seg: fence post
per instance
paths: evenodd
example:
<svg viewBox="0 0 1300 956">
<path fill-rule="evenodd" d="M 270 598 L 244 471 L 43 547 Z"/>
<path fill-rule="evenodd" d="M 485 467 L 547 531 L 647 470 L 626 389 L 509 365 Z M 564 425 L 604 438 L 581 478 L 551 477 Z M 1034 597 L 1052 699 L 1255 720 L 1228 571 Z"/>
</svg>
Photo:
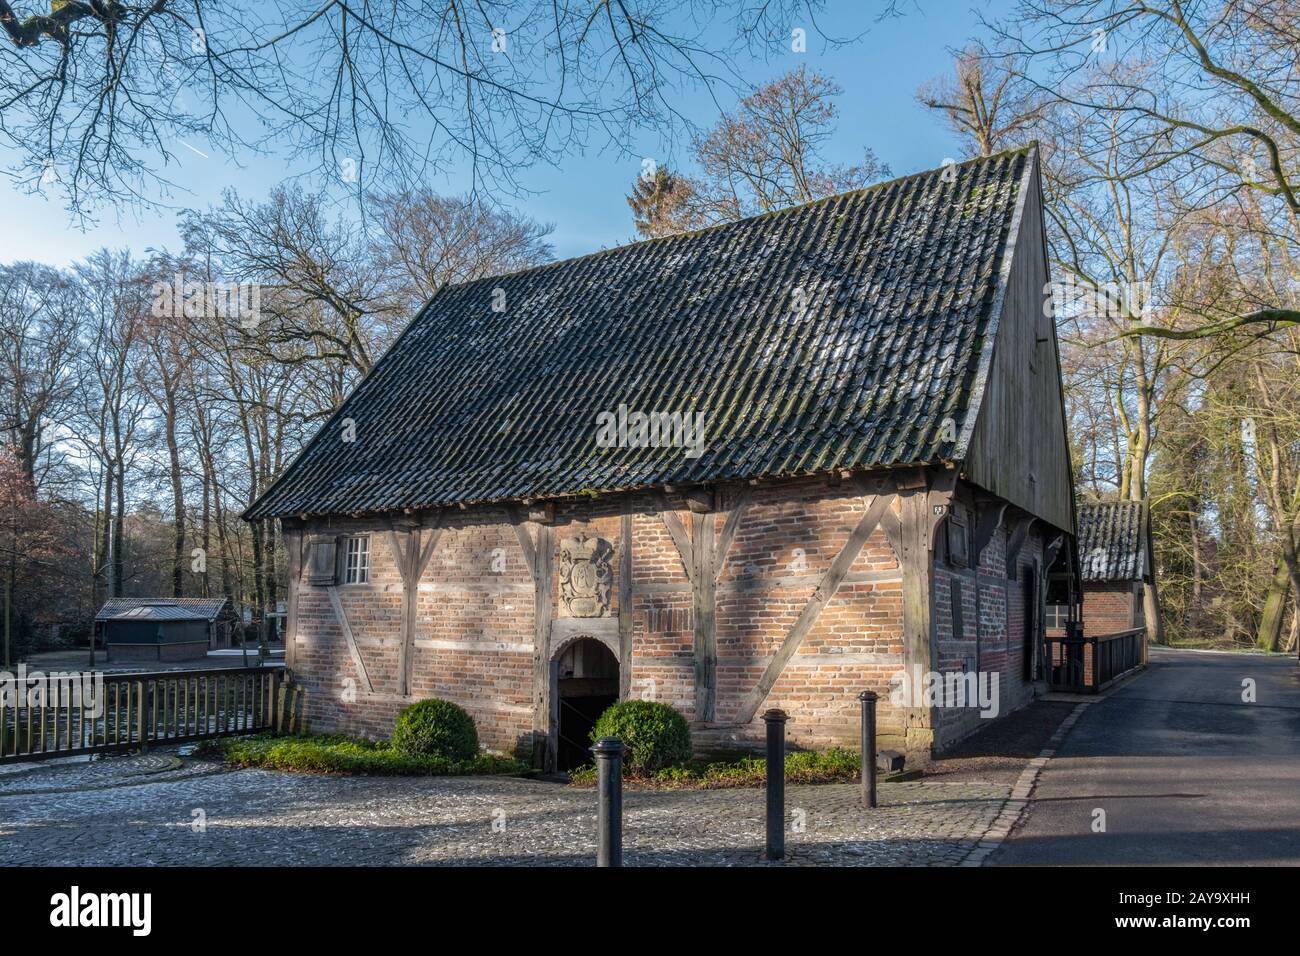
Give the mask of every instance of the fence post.
<svg viewBox="0 0 1300 956">
<path fill-rule="evenodd" d="M 141 680 L 136 682 L 137 692 L 137 722 L 139 729 L 139 735 L 140 751 L 148 750 L 148 730 L 146 722 L 146 698 L 145 689 L 148 682 Z"/>
<path fill-rule="evenodd" d="M 597 867 L 622 867 L 622 832 L 621 809 L 622 799 L 621 762 L 625 747 L 619 739 L 611 737 L 601 737 L 592 748 L 598 771 L 598 844 Z"/>
<path fill-rule="evenodd" d="M 781 709 L 770 709 L 762 715 L 766 728 L 766 856 L 768 860 L 782 860 L 785 854 L 784 837 L 784 824 L 785 723 L 788 715 Z"/>
<path fill-rule="evenodd" d="M 858 696 L 861 703 L 861 800 L 863 808 L 875 808 L 877 804 L 877 782 L 876 707 L 879 695 L 871 691 L 864 691 Z"/>
</svg>

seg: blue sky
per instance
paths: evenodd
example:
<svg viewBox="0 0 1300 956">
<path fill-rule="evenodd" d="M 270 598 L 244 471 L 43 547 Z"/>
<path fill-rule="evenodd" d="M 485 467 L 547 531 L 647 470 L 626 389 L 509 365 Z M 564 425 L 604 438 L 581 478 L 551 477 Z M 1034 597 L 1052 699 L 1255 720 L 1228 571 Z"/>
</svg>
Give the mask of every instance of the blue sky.
<svg viewBox="0 0 1300 956">
<path fill-rule="evenodd" d="M 915 90 L 923 83 L 951 69 L 950 49 L 961 47 L 981 32 L 977 14 L 993 15 L 1008 7 L 1011 0 L 923 0 L 903 18 L 873 24 L 874 0 L 836 0 L 821 21 L 836 35 L 868 27 L 869 33 L 853 45 L 824 52 L 815 35 L 810 35 L 806 54 L 787 53 L 745 65 L 745 80 L 757 84 L 803 64 L 833 77 L 845 90 L 837 101 L 841 119 L 827 158 L 835 162 L 855 163 L 868 146 L 899 175 L 934 167 L 956 154 L 957 144 L 942 121 L 915 103 Z M 631 156 L 593 149 L 566 157 L 557 167 L 537 166 L 519 175 L 529 194 L 510 198 L 509 205 L 555 227 L 552 241 L 560 258 L 623 243 L 635 236 L 624 197 L 645 156 L 680 164 L 684 156 L 664 156 L 653 132 L 630 144 Z M 63 266 L 101 247 L 128 247 L 139 255 L 148 247 L 179 248 L 174 211 L 146 212 L 100 208 L 99 225 L 83 232 L 70 221 L 58 198 L 23 194 L 0 178 L 6 197 L 0 209 L 0 263 L 29 258 Z M 176 207 L 203 207 L 218 201 L 223 188 L 233 187 L 248 198 L 261 198 L 293 168 L 277 157 L 252 157 L 240 167 L 216 150 L 197 143 L 207 159 L 185 149 L 178 150 L 179 166 L 167 171 L 179 188 L 167 201 Z M 682 109 L 704 126 L 716 119 L 716 107 L 702 92 L 683 97 Z M 455 172 L 429 185 L 445 192 L 461 191 L 466 182 Z M 0 166 L 8 167 L 14 158 L 0 149 Z"/>
</svg>

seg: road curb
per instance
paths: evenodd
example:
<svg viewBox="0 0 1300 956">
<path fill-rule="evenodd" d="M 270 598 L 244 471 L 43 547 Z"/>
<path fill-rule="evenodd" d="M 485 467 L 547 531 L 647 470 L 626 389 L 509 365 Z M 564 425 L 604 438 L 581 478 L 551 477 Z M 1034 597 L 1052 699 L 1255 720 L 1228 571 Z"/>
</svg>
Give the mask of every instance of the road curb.
<svg viewBox="0 0 1300 956">
<path fill-rule="evenodd" d="M 1045 746 L 1022 770 L 998 814 L 984 832 L 976 837 L 974 848 L 956 865 L 977 867 L 983 865 L 991 854 L 999 848 L 1003 842 L 1021 821 L 1027 811 L 1031 797 L 1043 769 L 1054 756 L 1068 734 L 1087 708 L 1102 698 L 1079 702 L 1062 721 Z"/>
</svg>

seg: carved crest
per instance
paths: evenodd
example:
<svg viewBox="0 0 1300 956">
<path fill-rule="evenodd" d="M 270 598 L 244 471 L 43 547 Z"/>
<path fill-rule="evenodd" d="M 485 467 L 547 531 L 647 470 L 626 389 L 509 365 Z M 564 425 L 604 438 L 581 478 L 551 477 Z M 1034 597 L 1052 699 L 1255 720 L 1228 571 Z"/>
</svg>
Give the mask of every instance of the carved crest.
<svg viewBox="0 0 1300 956">
<path fill-rule="evenodd" d="M 567 616 L 585 618 L 606 616 L 610 613 L 613 547 L 607 540 L 580 536 L 562 539 L 560 543 L 559 570 L 562 609 Z"/>
</svg>

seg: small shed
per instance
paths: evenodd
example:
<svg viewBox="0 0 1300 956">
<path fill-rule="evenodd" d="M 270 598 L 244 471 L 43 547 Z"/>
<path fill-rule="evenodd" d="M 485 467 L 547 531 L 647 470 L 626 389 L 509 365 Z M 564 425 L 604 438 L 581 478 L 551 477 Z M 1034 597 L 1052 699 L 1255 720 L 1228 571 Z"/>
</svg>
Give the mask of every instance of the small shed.
<svg viewBox="0 0 1300 956">
<path fill-rule="evenodd" d="M 178 661 L 204 658 L 209 650 L 227 646 L 236 617 L 228 599 L 173 598 L 169 599 L 117 598 L 108 601 L 96 615 L 95 621 L 110 660 L 125 661 Z"/>
<path fill-rule="evenodd" d="M 1147 628 L 1149 638 L 1154 636 L 1153 628 L 1158 626 L 1158 604 L 1155 600 L 1150 521 L 1146 503 L 1139 501 L 1105 501 L 1101 502 L 1080 502 L 1077 507 L 1079 561 L 1084 593 L 1082 616 L 1085 634 L 1106 634 L 1142 627 Z M 1156 620 L 1148 622 L 1148 612 L 1154 604 Z M 1152 588 L 1151 601 L 1146 600 L 1146 588 Z"/>
</svg>

